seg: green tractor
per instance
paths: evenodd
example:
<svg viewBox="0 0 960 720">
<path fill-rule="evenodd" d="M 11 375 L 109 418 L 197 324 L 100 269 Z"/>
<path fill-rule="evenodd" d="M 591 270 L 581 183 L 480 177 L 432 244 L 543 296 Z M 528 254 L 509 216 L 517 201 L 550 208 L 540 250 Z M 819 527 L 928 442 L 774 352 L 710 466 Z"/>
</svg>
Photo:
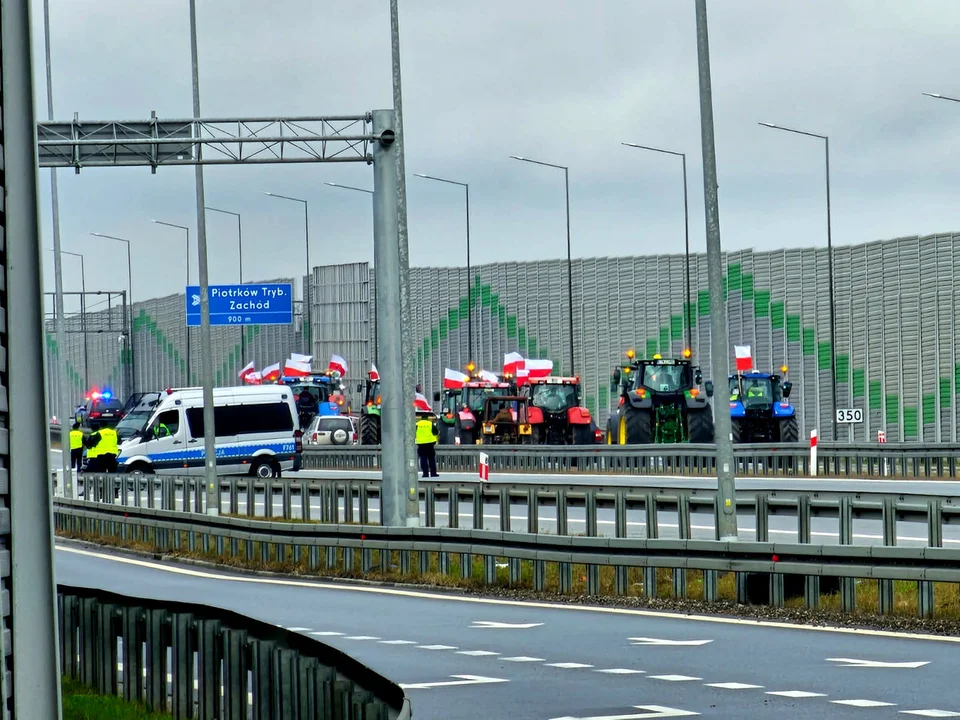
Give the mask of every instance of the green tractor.
<svg viewBox="0 0 960 720">
<path fill-rule="evenodd" d="M 608 420 L 606 432 L 607 445 L 626 445 L 658 443 L 666 444 L 685 443 L 710 444 L 715 441 L 714 421 L 708 398 L 713 396 L 713 383 L 703 381 L 700 368 L 693 365 L 686 351 L 684 359 L 663 359 L 658 353 L 650 360 L 636 360 L 632 351 L 627 351 L 628 363 L 614 370 L 612 389 L 621 393 L 618 409 Z"/>
<path fill-rule="evenodd" d="M 368 377 L 365 383 L 365 387 L 358 387 L 358 392 L 364 392 L 364 401 L 361 407 L 358 424 L 358 436 L 360 445 L 381 445 L 381 393 L 379 376 L 375 379 L 372 372 L 368 372 Z"/>
</svg>

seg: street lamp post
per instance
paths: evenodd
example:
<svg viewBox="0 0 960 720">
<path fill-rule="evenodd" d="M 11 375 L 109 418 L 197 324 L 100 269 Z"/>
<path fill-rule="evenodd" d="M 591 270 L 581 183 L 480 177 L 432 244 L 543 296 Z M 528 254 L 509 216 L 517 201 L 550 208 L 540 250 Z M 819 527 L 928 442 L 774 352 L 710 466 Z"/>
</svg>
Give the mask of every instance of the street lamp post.
<svg viewBox="0 0 960 720">
<path fill-rule="evenodd" d="M 190 232 L 188 227 L 154 219 L 150 222 L 184 230 L 186 233 L 186 278 L 185 295 L 186 289 L 190 284 Z M 191 347 L 189 326 L 186 330 L 186 384 L 189 386 L 191 382 Z"/>
<path fill-rule="evenodd" d="M 473 346 L 472 317 L 472 286 L 470 244 L 470 217 L 469 184 L 461 182 L 424 174 L 415 173 L 416 177 L 459 186 L 464 188 L 465 194 L 466 226 L 466 266 L 468 310 L 468 359 L 471 363 L 475 361 Z"/>
<path fill-rule="evenodd" d="M 213 211 L 219 213 L 233 216 L 237 219 L 238 237 L 238 272 L 239 284 L 243 285 L 242 260 L 242 228 L 241 215 L 235 212 L 207 206 L 205 210 Z M 240 328 L 241 364 L 246 363 L 245 346 L 245 329 L 241 324 Z"/>
<path fill-rule="evenodd" d="M 129 392 L 135 392 L 136 378 L 135 357 L 133 337 L 133 330 L 134 316 L 132 294 L 132 275 L 131 244 L 129 240 L 122 238 L 95 232 L 90 232 L 91 236 L 118 241 L 126 245 L 128 277 L 128 283 L 127 300 L 129 309 L 130 353 L 130 360 L 132 381 L 130 385 Z"/>
<path fill-rule="evenodd" d="M 569 170 L 567 166 L 560 165 L 534 160 L 520 156 L 511 155 L 511 159 L 564 170 L 565 186 L 566 212 L 567 253 L 568 267 L 568 292 L 569 314 L 569 358 L 570 366 L 569 375 L 575 375 L 574 360 L 574 340 L 572 278 L 572 260 L 570 218 L 569 182 Z"/>
<path fill-rule="evenodd" d="M 373 359 L 373 363 L 376 364 L 378 360 L 378 350 L 379 346 L 378 329 L 378 320 L 377 303 L 375 302 L 373 317 L 373 321 L 374 325 L 373 330 L 374 336 Z M 373 195 L 373 191 L 368 189 L 331 182 L 324 182 L 324 184 L 330 187 L 348 190 Z M 379 290 L 376 290 L 376 297 L 379 297 Z M 376 254 L 376 243 L 374 243 L 374 250 Z M 375 267 L 376 265 L 376 257 L 375 259 Z"/>
<path fill-rule="evenodd" d="M 271 197 L 283 199 L 303 204 L 304 210 L 305 238 L 305 248 L 307 271 L 307 280 L 305 296 L 305 304 L 306 338 L 308 343 L 307 352 L 308 355 L 313 355 L 312 318 L 312 273 L 310 261 L 309 224 L 308 203 L 306 200 L 278 194 L 270 192 L 265 192 L 264 194 Z"/>
<path fill-rule="evenodd" d="M 85 390 L 89 390 L 89 354 L 88 341 L 86 327 L 86 289 L 85 280 L 84 257 L 81 253 L 66 251 L 61 248 L 60 252 L 65 255 L 69 255 L 80 259 L 81 271 L 81 331 L 83 336 L 84 372 L 84 378 Z M 56 253 L 55 248 L 48 248 L 48 251 Z M 62 422 L 61 427 L 66 427 Z M 65 350 L 61 348 L 61 353 Z"/>
<path fill-rule="evenodd" d="M 659 153 L 680 157 L 682 161 L 683 179 L 684 211 L 685 241 L 685 278 L 687 302 L 686 306 L 687 338 L 687 349 L 692 350 L 692 298 L 690 268 L 690 249 L 689 226 L 688 197 L 688 190 L 686 164 L 686 154 L 682 153 L 633 143 L 623 142 L 622 145 L 628 147 L 647 150 Z"/>
<path fill-rule="evenodd" d="M 838 440 L 837 405 L 837 380 L 835 327 L 834 264 L 832 238 L 830 182 L 829 140 L 828 136 L 790 128 L 771 123 L 759 122 L 761 126 L 773 129 L 820 139 L 824 141 L 825 155 L 826 212 L 827 226 L 828 270 L 829 298 L 830 351 L 833 416 L 833 441 Z"/>
</svg>

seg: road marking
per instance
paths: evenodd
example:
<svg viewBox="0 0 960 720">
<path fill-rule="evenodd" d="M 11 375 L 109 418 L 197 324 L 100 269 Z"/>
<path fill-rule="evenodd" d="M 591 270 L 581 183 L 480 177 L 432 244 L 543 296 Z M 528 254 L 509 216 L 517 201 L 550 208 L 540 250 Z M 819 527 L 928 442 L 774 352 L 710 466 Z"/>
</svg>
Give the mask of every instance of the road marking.
<svg viewBox="0 0 960 720">
<path fill-rule="evenodd" d="M 887 668 L 915 669 L 929 664 L 929 661 L 906 662 L 889 662 L 865 660 L 846 658 L 827 658 L 826 661 L 830 662 L 843 663 L 837 667 Z"/>
<path fill-rule="evenodd" d="M 669 674 L 663 675 L 648 676 L 654 679 L 672 682 L 697 681 L 702 680 L 702 678 L 676 674 Z"/>
<path fill-rule="evenodd" d="M 435 651 L 450 650 L 457 650 L 456 646 L 443 645 L 439 644 L 433 645 L 418 645 L 417 648 Z"/>
<path fill-rule="evenodd" d="M 634 646 L 703 646 L 714 641 L 712 640 L 673 640 L 643 637 L 631 637 L 629 639 Z"/>
<path fill-rule="evenodd" d="M 417 641 L 401 640 L 380 640 L 379 643 L 381 644 L 396 645 L 414 645 L 418 644 Z"/>
<path fill-rule="evenodd" d="M 526 656 L 516 656 L 514 657 L 506 657 L 501 659 L 505 661 L 516 662 L 542 662 L 546 659 Z"/>
<path fill-rule="evenodd" d="M 480 650 L 473 650 L 469 651 L 457 651 L 456 654 L 460 654 L 470 656 L 492 656 L 499 655 L 499 653 L 490 651 Z"/>
<path fill-rule="evenodd" d="M 557 663 L 547 663 L 546 665 L 549 667 L 554 667 L 562 669 L 571 669 L 592 668 L 594 665 L 572 662 L 561 662 Z"/>
<path fill-rule="evenodd" d="M 705 685 L 709 687 L 732 690 L 755 689 L 760 689 L 764 686 L 757 685 L 734 682 L 728 682 L 724 683 L 706 683 Z"/>
<path fill-rule="evenodd" d="M 292 632 L 306 632 L 310 630 L 310 628 L 300 627 L 289 627 L 285 630 Z"/>
<path fill-rule="evenodd" d="M 469 675 L 451 675 L 450 677 L 458 679 L 451 681 L 446 681 L 406 684 L 399 684 L 399 687 L 405 690 L 414 689 L 428 689 L 440 687 L 471 685 L 510 682 L 506 679 L 503 679 Z"/>
<path fill-rule="evenodd" d="M 315 636 L 325 637 L 342 636 L 344 633 L 332 631 L 314 631 L 309 633 L 310 635 Z"/>
<path fill-rule="evenodd" d="M 775 621 L 690 614 L 628 608 L 606 607 L 454 595 L 385 587 L 281 578 L 238 575 L 229 575 L 179 566 L 172 561 L 148 561 L 66 546 L 58 539 L 55 547 L 57 551 L 189 577 L 226 582 L 374 594 L 425 599 L 443 602 L 454 602 L 516 607 L 521 607 L 528 611 L 532 608 L 540 609 L 690 621 L 694 622 L 830 633 L 960 644 L 960 637 L 855 628 L 809 625 Z"/>
<path fill-rule="evenodd" d="M 356 636 L 346 636 L 345 639 L 350 640 L 364 641 L 371 640 L 379 640 L 380 638 L 376 636 L 369 636 L 360 635 Z"/>
<path fill-rule="evenodd" d="M 608 669 L 597 669 L 593 672 L 617 675 L 642 674 L 645 674 L 645 671 L 632 669 L 620 668 L 612 668 Z"/>
<path fill-rule="evenodd" d="M 895 706 L 895 703 L 891 703 L 864 699 L 853 699 L 849 700 L 840 700 L 828 701 L 832 703 L 863 708 L 886 707 Z"/>
<path fill-rule="evenodd" d="M 900 711 L 900 714 L 905 714 L 917 716 L 937 718 L 960 717 L 960 712 L 947 711 L 935 709 L 927 709 L 923 710 Z"/>
<path fill-rule="evenodd" d="M 490 629 L 527 629 L 544 625 L 544 623 L 508 623 L 492 621 L 474 621 L 471 625 L 471 629 L 483 628 Z"/>
<path fill-rule="evenodd" d="M 790 691 L 770 691 L 765 693 L 765 694 L 790 698 L 795 699 L 819 697 L 826 697 L 827 694 L 803 691 L 792 690 Z"/>
<path fill-rule="evenodd" d="M 634 706 L 636 709 L 646 711 L 641 713 L 615 715 L 582 717 L 568 716 L 550 719 L 553 720 L 653 720 L 657 718 L 668 718 L 697 716 L 699 713 L 661 706 L 655 705 L 646 705 L 644 706 Z"/>
</svg>

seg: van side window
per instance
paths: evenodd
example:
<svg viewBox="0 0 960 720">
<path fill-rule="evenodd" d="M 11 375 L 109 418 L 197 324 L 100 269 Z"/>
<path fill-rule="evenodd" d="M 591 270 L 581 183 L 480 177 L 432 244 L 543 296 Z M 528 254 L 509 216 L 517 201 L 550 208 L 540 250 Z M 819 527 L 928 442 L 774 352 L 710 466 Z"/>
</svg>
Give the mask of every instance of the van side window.
<svg viewBox="0 0 960 720">
<path fill-rule="evenodd" d="M 161 413 L 156 419 L 152 425 L 151 433 L 153 437 L 160 438 L 177 435 L 179 428 L 179 423 L 180 415 L 179 410 L 173 409 Z"/>
<path fill-rule="evenodd" d="M 292 432 L 294 428 L 294 421 L 288 404 L 281 402 L 272 403 L 220 406 L 215 407 L 215 428 L 217 437 L 250 434 L 281 432 Z M 192 438 L 204 437 L 203 408 L 188 408 L 187 413 L 187 420 Z"/>
</svg>

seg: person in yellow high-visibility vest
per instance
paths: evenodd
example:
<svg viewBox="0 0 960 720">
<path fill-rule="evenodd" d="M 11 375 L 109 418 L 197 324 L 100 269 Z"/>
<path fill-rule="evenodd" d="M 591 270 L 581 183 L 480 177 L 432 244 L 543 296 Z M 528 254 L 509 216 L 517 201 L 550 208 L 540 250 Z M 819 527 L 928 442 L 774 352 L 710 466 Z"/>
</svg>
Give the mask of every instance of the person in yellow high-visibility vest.
<svg viewBox="0 0 960 720">
<path fill-rule="evenodd" d="M 80 428 L 80 423 L 74 422 L 69 433 L 69 441 L 71 469 L 76 469 L 78 473 L 81 469 L 83 458 L 83 444 L 84 434 Z"/>
<path fill-rule="evenodd" d="M 87 456 L 87 470 L 94 472 L 117 473 L 117 458 L 119 454 L 119 445 L 117 431 L 113 428 L 94 421 L 92 425 L 93 432 L 87 438 L 85 443 L 88 447 Z"/>
<path fill-rule="evenodd" d="M 436 461 L 436 448 L 439 438 L 439 431 L 436 418 L 432 412 L 417 412 L 416 442 L 421 470 L 423 478 L 432 477 L 438 477 Z"/>
</svg>

